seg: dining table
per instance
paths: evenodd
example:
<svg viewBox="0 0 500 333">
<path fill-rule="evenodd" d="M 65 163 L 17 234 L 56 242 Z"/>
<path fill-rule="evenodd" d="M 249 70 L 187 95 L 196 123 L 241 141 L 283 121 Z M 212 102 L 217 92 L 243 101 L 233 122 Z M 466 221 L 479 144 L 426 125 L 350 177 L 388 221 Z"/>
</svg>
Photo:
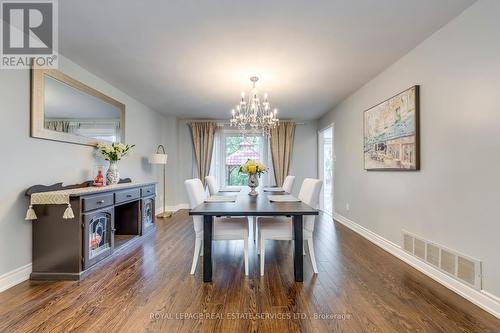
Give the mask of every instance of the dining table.
<svg viewBox="0 0 500 333">
<path fill-rule="evenodd" d="M 271 201 L 269 197 L 271 195 L 287 194 L 276 192 L 266 192 L 263 188 L 258 189 L 258 196 L 250 196 L 248 189 L 244 188 L 239 192 L 225 192 L 221 191 L 217 195 L 237 196 L 234 202 L 205 202 L 190 210 L 189 215 L 194 216 L 203 216 L 203 282 L 211 282 L 213 273 L 212 264 L 212 252 L 213 223 L 214 217 L 253 217 L 262 216 L 271 217 L 284 216 L 292 218 L 294 239 L 294 278 L 296 282 L 303 282 L 303 216 L 308 215 L 318 215 L 320 211 L 300 201 L 292 202 L 279 202 Z M 283 223 L 279 221 L 275 223 Z"/>
</svg>

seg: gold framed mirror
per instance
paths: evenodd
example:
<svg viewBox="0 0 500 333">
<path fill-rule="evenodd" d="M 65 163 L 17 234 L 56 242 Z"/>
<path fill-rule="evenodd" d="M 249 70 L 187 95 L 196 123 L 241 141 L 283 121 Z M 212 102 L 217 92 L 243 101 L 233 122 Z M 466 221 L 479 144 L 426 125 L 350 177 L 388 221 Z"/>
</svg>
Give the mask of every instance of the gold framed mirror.
<svg viewBox="0 0 500 333">
<path fill-rule="evenodd" d="M 31 71 L 31 137 L 84 145 L 94 146 L 98 143 L 125 142 L 125 105 L 106 95 L 74 79 L 55 69 L 46 69 L 34 67 Z"/>
</svg>

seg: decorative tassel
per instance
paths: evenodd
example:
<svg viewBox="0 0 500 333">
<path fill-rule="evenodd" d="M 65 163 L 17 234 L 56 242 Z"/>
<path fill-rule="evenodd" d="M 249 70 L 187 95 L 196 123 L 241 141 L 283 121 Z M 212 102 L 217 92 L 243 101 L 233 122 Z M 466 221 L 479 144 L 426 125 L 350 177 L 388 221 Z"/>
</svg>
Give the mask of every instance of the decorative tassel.
<svg viewBox="0 0 500 333">
<path fill-rule="evenodd" d="M 68 202 L 68 205 L 63 215 L 63 219 L 72 219 L 74 218 L 74 214 L 70 204 Z"/>
<path fill-rule="evenodd" d="M 37 217 L 32 205 L 30 205 L 27 211 L 26 215 L 25 220 L 33 220 L 37 219 Z"/>
</svg>

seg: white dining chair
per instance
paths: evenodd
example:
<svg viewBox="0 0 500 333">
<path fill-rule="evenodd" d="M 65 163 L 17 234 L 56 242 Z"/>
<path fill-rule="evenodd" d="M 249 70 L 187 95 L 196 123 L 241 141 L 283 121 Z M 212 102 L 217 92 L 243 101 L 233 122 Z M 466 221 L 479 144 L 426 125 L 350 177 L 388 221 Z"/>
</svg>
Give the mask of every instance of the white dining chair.
<svg viewBox="0 0 500 333">
<path fill-rule="evenodd" d="M 292 176 L 290 175 L 286 177 L 283 183 L 282 188 L 285 192 L 290 193 L 292 192 L 293 187 L 295 179 L 295 176 Z"/>
<path fill-rule="evenodd" d="M 287 193 L 291 193 L 293 188 L 294 182 L 296 177 L 294 176 L 288 175 L 285 179 L 281 188 L 281 189 Z M 258 220 L 254 216 L 253 221 L 253 231 L 254 243 L 255 241 L 258 245 L 257 233 L 258 235 Z M 257 248 L 258 250 L 258 246 L 257 244 Z"/>
<path fill-rule="evenodd" d="M 208 187 L 210 195 L 217 195 L 217 194 L 220 190 L 219 185 L 218 185 L 215 177 L 213 176 L 206 176 L 205 179 L 205 181 Z"/>
<path fill-rule="evenodd" d="M 206 178 L 205 176 L 205 181 L 209 190 L 209 193 L 211 196 L 216 195 L 220 192 L 220 188 L 214 176 L 207 176 Z M 253 222 L 256 220 L 249 217 L 247 219 L 248 226 L 250 231 L 251 225 L 251 224 L 255 225 L 257 223 Z M 231 221 L 225 221 L 226 217 L 222 217 L 224 222 L 229 222 Z"/>
<path fill-rule="evenodd" d="M 291 218 L 280 218 L 258 217 L 258 225 L 260 257 L 260 275 L 264 276 L 265 250 L 265 240 L 293 240 L 293 224 Z M 311 207 L 316 208 L 318 204 L 320 191 L 322 186 L 322 181 L 317 179 L 306 178 L 301 187 L 298 198 L 303 202 Z M 315 215 L 309 215 L 303 217 L 303 234 L 304 246 L 306 242 L 314 273 L 318 273 L 314 250 L 313 235 L 315 220 Z"/>
<path fill-rule="evenodd" d="M 248 259 L 249 248 L 248 243 L 248 222 L 246 217 L 230 217 L 222 219 L 214 217 L 213 224 L 213 240 L 244 240 L 244 258 L 245 274 L 247 277 L 249 268 Z M 207 196 L 202 183 L 199 179 L 189 179 L 184 182 L 189 200 L 190 210 L 203 203 Z M 194 274 L 197 266 L 198 259 L 201 254 L 203 239 L 203 216 L 192 216 L 196 236 L 195 241 L 195 246 L 192 265 L 190 274 Z"/>
</svg>

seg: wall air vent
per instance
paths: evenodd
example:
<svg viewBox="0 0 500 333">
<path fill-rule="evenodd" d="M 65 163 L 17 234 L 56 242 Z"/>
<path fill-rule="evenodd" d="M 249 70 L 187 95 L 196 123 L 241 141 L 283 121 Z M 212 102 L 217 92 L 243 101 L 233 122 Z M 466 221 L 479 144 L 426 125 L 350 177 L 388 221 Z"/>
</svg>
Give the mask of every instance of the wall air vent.
<svg viewBox="0 0 500 333">
<path fill-rule="evenodd" d="M 426 252 L 426 243 L 423 241 L 417 238 L 414 238 L 414 255 L 420 258 L 421 259 L 425 260 Z"/>
<path fill-rule="evenodd" d="M 430 243 L 427 243 L 426 252 L 426 261 L 434 266 L 439 267 L 440 253 L 440 248 Z"/>
<path fill-rule="evenodd" d="M 402 241 L 404 250 L 413 256 L 423 261 L 460 281 L 465 283 L 478 290 L 481 290 L 481 261 L 471 258 L 456 251 L 451 250 L 441 245 L 432 242 L 403 230 L 403 237 Z"/>
<path fill-rule="evenodd" d="M 414 249 L 413 247 L 414 239 L 411 235 L 405 234 L 404 235 L 403 246 L 404 250 L 413 254 Z"/>
<path fill-rule="evenodd" d="M 440 265 L 441 269 L 445 271 L 450 274 L 454 275 L 456 270 L 456 255 L 448 251 L 441 249 L 441 263 Z"/>
<path fill-rule="evenodd" d="M 475 280 L 475 266 L 476 266 L 474 262 L 463 257 L 458 256 L 457 274 L 458 278 L 470 284 L 474 284 Z"/>
</svg>

